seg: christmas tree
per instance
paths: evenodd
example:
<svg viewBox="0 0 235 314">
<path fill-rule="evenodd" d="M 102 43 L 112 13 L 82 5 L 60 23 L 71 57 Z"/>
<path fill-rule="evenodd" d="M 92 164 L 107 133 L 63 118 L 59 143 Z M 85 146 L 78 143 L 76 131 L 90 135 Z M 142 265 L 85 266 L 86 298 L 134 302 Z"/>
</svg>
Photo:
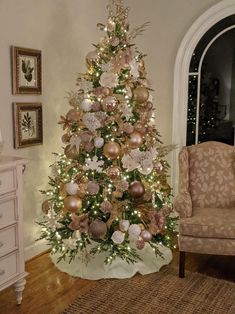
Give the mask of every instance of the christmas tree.
<svg viewBox="0 0 235 314">
<path fill-rule="evenodd" d="M 42 206 L 44 217 L 39 223 L 42 227 L 41 239 L 46 239 L 52 247 L 52 252 L 61 254 L 59 260 L 67 258 L 71 261 L 86 249 L 91 256 L 106 251 L 108 253 L 104 263 L 110 263 L 117 257 L 129 263 L 136 263 L 140 258 L 138 252 L 147 245 L 151 246 L 157 256 L 161 255 L 159 246 L 174 247 L 176 218 L 172 215 L 171 188 L 167 181 L 168 164 L 164 158 L 169 151 L 169 147 L 164 147 L 161 142 L 155 125 L 154 110 L 149 82 L 147 78 L 144 61 L 145 55 L 138 50 L 133 41 L 136 36 L 142 34 L 148 23 L 131 30 L 127 21 L 129 9 L 119 0 L 113 0 L 108 6 L 108 19 L 105 25 L 100 23 L 96 26 L 105 34 L 98 44 L 94 45 L 95 49 L 86 56 L 87 71 L 78 77 L 76 90 L 67 94 L 71 108 L 59 123 L 63 126 L 63 133 L 64 154 L 56 154 L 56 161 L 52 166 L 53 175 L 49 179 L 50 188 L 46 191 L 42 191 L 47 197 Z"/>
</svg>

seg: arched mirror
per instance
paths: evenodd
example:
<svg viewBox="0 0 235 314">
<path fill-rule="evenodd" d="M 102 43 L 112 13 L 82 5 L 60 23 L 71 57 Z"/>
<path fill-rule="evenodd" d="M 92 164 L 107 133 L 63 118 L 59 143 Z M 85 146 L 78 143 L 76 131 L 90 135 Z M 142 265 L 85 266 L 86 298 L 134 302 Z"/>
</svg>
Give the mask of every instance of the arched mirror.
<svg viewBox="0 0 235 314">
<path fill-rule="evenodd" d="M 223 142 L 234 146 L 235 112 L 235 15 L 231 15 L 217 23 L 210 29 L 206 33 L 199 42 L 191 58 L 188 81 L 188 100 L 187 123 L 187 145 L 190 145 L 211 140 Z"/>
</svg>

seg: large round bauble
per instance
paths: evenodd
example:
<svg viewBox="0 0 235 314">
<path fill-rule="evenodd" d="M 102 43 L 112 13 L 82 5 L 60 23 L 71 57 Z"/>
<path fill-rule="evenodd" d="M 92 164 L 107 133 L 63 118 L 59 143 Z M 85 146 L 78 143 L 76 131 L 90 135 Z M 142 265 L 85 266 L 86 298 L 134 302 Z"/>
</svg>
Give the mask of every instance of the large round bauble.
<svg viewBox="0 0 235 314">
<path fill-rule="evenodd" d="M 139 132 L 140 134 L 145 135 L 147 133 L 147 129 L 146 128 L 143 124 L 139 123 L 136 123 L 134 127 L 135 131 Z"/>
<path fill-rule="evenodd" d="M 107 143 L 106 143 L 103 148 L 103 153 L 105 156 L 105 157 L 113 160 L 117 158 L 120 154 L 121 148 L 119 144 L 115 142 L 111 141 Z"/>
<path fill-rule="evenodd" d="M 111 212 L 113 208 L 113 206 L 111 202 L 107 200 L 104 200 L 101 205 L 101 211 L 106 214 L 108 213 L 112 213 Z"/>
<path fill-rule="evenodd" d="M 75 212 L 79 211 L 82 207 L 82 202 L 81 198 L 73 196 L 69 196 L 64 199 L 64 207 L 65 211 L 71 212 Z"/>
<path fill-rule="evenodd" d="M 64 153 L 68 159 L 74 159 L 78 158 L 79 154 L 79 153 L 76 148 L 75 146 L 67 145 L 64 150 Z"/>
<path fill-rule="evenodd" d="M 91 110 L 93 102 L 89 99 L 86 98 L 81 102 L 80 107 L 83 111 L 87 112 Z"/>
<path fill-rule="evenodd" d="M 77 184 L 73 182 L 68 182 L 70 183 L 66 183 L 65 188 L 66 192 L 70 195 L 76 195 L 78 191 L 78 184 Z"/>
<path fill-rule="evenodd" d="M 71 109 L 66 115 L 67 119 L 69 119 L 71 121 L 75 122 L 79 121 L 80 117 L 80 113 L 75 109 Z"/>
<path fill-rule="evenodd" d="M 145 192 L 145 189 L 143 184 L 139 181 L 135 181 L 131 183 L 128 189 L 129 194 L 134 198 L 139 198 L 143 196 Z"/>
<path fill-rule="evenodd" d="M 104 111 L 108 112 L 112 112 L 116 109 L 117 105 L 117 101 L 116 98 L 115 98 L 111 96 L 108 96 L 104 98 L 102 102 L 102 106 Z"/>
<path fill-rule="evenodd" d="M 148 100 L 149 96 L 149 91 L 144 87 L 140 86 L 136 88 L 133 92 L 134 99 L 138 104 L 142 104 Z"/>
<path fill-rule="evenodd" d="M 128 141 L 128 145 L 129 147 L 134 149 L 140 147 L 143 143 L 143 138 L 141 133 L 137 131 L 135 131 L 129 135 Z"/>
<path fill-rule="evenodd" d="M 152 234 L 147 230 L 143 230 L 140 235 L 142 239 L 146 242 L 152 241 L 151 240 L 152 238 Z"/>
<path fill-rule="evenodd" d="M 107 232 L 107 227 L 106 223 L 100 220 L 96 219 L 90 224 L 89 229 L 89 233 L 93 239 L 97 240 L 102 239 L 104 238 Z"/>
<path fill-rule="evenodd" d="M 121 174 L 121 171 L 119 167 L 115 166 L 111 166 L 111 167 L 107 169 L 107 174 L 110 179 L 114 181 L 119 179 Z"/>
<path fill-rule="evenodd" d="M 47 200 L 45 200 L 42 204 L 42 211 L 44 214 L 48 214 L 48 213 L 50 209 L 49 201 Z"/>
<path fill-rule="evenodd" d="M 104 139 L 102 137 L 98 137 L 94 139 L 94 146 L 97 148 L 101 148 L 104 144 Z"/>
<path fill-rule="evenodd" d="M 98 57 L 97 51 L 96 50 L 94 51 L 89 52 L 86 56 L 86 62 L 88 66 L 92 65 L 93 62 L 97 62 L 96 61 Z"/>
</svg>

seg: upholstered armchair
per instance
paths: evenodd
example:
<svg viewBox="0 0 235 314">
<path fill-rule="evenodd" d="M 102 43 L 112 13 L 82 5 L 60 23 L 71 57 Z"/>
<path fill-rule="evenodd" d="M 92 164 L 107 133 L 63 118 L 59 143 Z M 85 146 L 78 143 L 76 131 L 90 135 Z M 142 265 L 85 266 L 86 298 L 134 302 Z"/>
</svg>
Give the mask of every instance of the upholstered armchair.
<svg viewBox="0 0 235 314">
<path fill-rule="evenodd" d="M 179 195 L 174 198 L 174 206 L 180 217 L 179 236 L 179 249 L 180 253 L 179 270 L 179 277 L 184 278 L 185 260 L 185 252 L 221 255 L 235 255 L 235 147 L 218 142 L 211 141 L 196 145 L 184 147 L 179 154 Z"/>
</svg>

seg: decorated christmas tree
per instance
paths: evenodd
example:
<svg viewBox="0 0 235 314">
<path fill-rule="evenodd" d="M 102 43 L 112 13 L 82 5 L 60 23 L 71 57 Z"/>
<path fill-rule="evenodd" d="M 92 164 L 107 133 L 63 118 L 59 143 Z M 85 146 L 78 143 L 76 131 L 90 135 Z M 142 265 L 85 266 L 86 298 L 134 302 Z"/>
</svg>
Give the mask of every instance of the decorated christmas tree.
<svg viewBox="0 0 235 314">
<path fill-rule="evenodd" d="M 86 55 L 87 72 L 78 76 L 76 90 L 67 94 L 68 102 L 71 107 L 65 116 L 61 116 L 60 123 L 64 131 L 62 138 L 64 154 L 56 154 L 56 161 L 52 166 L 52 175 L 49 179 L 50 189 L 41 192 L 47 196 L 42 205 L 44 216 L 40 224 L 42 228 L 41 238 L 47 240 L 52 248 L 52 252 L 59 254 L 59 261 L 66 258 L 71 261 L 85 250 L 92 256 L 106 251 L 107 255 L 104 261 L 107 265 L 118 257 L 128 263 L 136 263 L 140 258 L 138 252 L 147 245 L 151 247 L 157 256 L 161 255 L 160 246 L 165 246 L 171 249 L 174 245 L 176 218 L 172 215 L 171 188 L 168 183 L 168 162 L 164 159 L 170 148 L 162 145 L 156 126 L 150 86 L 145 69 L 144 59 L 145 55 L 138 50 L 133 41 L 136 36 L 142 34 L 148 23 L 131 30 L 127 20 L 129 9 L 119 0 L 113 0 L 108 6 L 108 19 L 106 24 L 99 23 L 97 27 L 105 34 L 98 44 L 94 45 L 94 50 Z"/>
</svg>

